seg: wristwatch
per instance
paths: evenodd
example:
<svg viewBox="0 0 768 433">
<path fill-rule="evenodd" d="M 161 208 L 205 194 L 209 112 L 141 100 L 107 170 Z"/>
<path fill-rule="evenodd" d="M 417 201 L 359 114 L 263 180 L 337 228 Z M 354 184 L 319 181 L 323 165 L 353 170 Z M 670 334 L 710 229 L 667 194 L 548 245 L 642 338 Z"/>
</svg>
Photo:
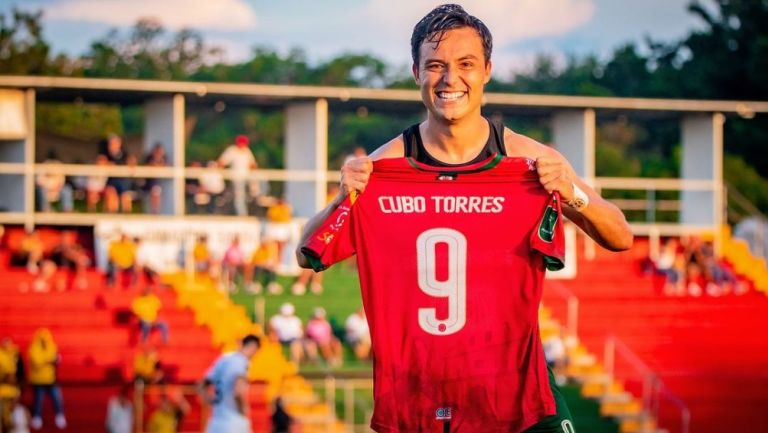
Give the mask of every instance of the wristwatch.
<svg viewBox="0 0 768 433">
<path fill-rule="evenodd" d="M 567 205 L 580 213 L 589 203 L 589 198 L 587 194 L 582 190 L 573 182 L 574 196 L 571 200 L 567 202 Z"/>
</svg>

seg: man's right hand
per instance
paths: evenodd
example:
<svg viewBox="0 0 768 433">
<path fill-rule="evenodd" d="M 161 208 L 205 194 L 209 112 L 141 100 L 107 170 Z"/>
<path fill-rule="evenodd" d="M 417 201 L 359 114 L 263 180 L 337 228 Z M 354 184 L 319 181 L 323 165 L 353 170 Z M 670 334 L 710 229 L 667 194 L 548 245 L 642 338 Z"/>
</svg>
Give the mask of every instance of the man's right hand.
<svg viewBox="0 0 768 433">
<path fill-rule="evenodd" d="M 346 197 L 352 191 L 363 192 L 367 185 L 371 173 L 373 169 L 373 160 L 368 156 L 351 159 L 341 167 L 340 193 L 340 197 Z"/>
</svg>

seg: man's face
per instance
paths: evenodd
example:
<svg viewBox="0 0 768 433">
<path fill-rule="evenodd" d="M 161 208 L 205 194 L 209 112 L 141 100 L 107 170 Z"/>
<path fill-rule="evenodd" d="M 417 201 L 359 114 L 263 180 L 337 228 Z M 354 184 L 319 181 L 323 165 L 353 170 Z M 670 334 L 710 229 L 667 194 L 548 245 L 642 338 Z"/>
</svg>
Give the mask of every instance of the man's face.
<svg viewBox="0 0 768 433">
<path fill-rule="evenodd" d="M 475 112 L 479 113 L 483 96 L 483 87 L 490 80 L 491 68 L 490 61 L 486 61 L 481 38 L 474 29 L 467 27 L 446 31 L 436 50 L 435 44 L 427 39 L 421 44 L 419 64 L 413 66 L 414 77 L 420 88 L 422 98 L 431 116 L 449 123 L 455 123 L 468 114 Z"/>
</svg>

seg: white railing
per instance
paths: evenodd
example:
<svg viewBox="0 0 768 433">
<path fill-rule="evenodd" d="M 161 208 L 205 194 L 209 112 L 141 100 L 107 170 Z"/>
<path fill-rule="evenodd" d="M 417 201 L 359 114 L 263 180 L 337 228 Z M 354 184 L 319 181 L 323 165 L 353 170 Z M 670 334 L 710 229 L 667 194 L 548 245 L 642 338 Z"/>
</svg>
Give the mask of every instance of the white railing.
<svg viewBox="0 0 768 433">
<path fill-rule="evenodd" d="M 652 417 L 658 421 L 663 402 L 669 402 L 679 414 L 680 424 L 679 429 L 673 433 L 689 433 L 690 427 L 690 411 L 681 399 L 669 391 L 654 371 L 650 368 L 616 336 L 610 334 L 606 339 L 604 349 L 604 363 L 605 371 L 611 382 L 618 376 L 625 381 L 638 380 L 641 384 L 640 394 L 643 415 Z M 617 374 L 617 365 L 620 362 L 627 367 L 621 374 Z"/>
</svg>

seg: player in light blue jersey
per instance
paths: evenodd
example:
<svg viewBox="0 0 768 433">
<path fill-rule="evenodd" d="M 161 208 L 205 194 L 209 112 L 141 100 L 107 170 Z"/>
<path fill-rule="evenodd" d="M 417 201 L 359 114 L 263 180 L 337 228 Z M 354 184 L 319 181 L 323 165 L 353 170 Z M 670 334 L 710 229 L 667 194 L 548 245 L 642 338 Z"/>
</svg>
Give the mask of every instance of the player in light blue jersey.
<svg viewBox="0 0 768 433">
<path fill-rule="evenodd" d="M 260 344 L 259 338 L 254 335 L 249 335 L 243 338 L 239 351 L 224 354 L 218 358 L 210 368 L 199 387 L 200 394 L 204 401 L 212 406 L 212 414 L 206 428 L 206 433 L 251 433 L 251 428 L 249 414 L 248 389 L 247 373 L 249 361 L 258 351 Z"/>
</svg>

